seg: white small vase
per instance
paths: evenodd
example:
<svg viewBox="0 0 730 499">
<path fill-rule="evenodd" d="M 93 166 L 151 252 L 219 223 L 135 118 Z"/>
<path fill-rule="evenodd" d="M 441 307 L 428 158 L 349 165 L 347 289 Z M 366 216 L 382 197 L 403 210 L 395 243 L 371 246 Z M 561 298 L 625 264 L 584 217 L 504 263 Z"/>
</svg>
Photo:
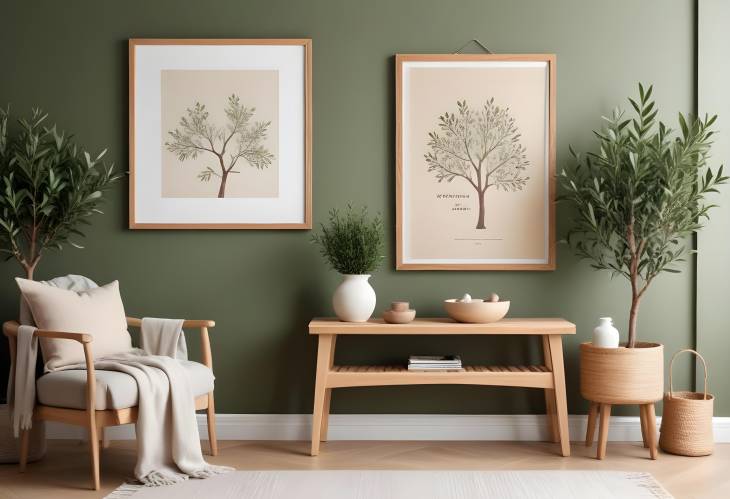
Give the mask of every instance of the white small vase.
<svg viewBox="0 0 730 499">
<path fill-rule="evenodd" d="M 599 325 L 593 329 L 592 346 L 600 348 L 618 348 L 619 344 L 619 331 L 612 325 L 612 318 L 608 317 L 603 317 L 599 319 Z"/>
<path fill-rule="evenodd" d="M 333 296 L 332 304 L 336 315 L 341 321 L 350 322 L 365 322 L 371 317 L 376 305 L 376 295 L 374 290 L 368 281 L 371 276 L 367 274 L 361 275 L 343 275 L 343 281 L 337 288 Z"/>
</svg>

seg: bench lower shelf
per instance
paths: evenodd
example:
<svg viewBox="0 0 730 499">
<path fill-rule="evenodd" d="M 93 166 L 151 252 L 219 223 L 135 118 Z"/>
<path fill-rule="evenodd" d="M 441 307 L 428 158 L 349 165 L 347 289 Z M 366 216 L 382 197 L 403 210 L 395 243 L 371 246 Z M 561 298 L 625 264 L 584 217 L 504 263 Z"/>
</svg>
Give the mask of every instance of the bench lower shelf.
<svg viewBox="0 0 730 499">
<path fill-rule="evenodd" d="M 326 388 L 403 385 L 418 384 L 459 384 L 493 386 L 527 387 L 548 389 L 554 388 L 553 373 L 545 366 L 465 366 L 463 371 L 410 371 L 402 365 L 390 366 L 333 366 L 327 374 Z"/>
</svg>

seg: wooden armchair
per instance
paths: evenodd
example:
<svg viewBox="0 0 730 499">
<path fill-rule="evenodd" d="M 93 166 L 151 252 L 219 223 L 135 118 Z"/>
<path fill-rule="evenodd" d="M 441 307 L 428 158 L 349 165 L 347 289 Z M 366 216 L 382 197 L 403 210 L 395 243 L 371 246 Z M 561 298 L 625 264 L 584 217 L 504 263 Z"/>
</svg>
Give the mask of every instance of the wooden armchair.
<svg viewBox="0 0 730 499">
<path fill-rule="evenodd" d="M 95 406 L 97 397 L 96 376 L 92 349 L 93 337 L 89 334 L 42 330 L 38 329 L 35 334 L 39 338 L 65 339 L 82 343 L 86 366 L 85 397 L 85 409 L 36 404 L 33 415 L 34 420 L 54 421 L 88 428 L 92 473 L 92 490 L 98 490 L 100 486 L 99 457 L 99 442 L 103 435 L 104 427 L 133 423 L 137 421 L 137 406 L 97 410 Z M 207 393 L 196 395 L 195 404 L 196 411 L 206 409 L 210 449 L 211 455 L 215 456 L 218 452 L 215 425 L 214 393 L 212 389 Z M 212 370 L 212 359 L 208 329 L 215 326 L 215 322 L 206 320 L 185 320 L 182 328 L 200 328 L 202 363 Z M 11 357 L 14 365 L 17 348 L 17 334 L 19 325 L 15 320 L 3 323 L 3 334 L 8 337 Z M 29 431 L 22 429 L 20 437 L 20 471 L 25 472 L 28 454 Z M 128 317 L 126 322 L 129 327 L 141 327 L 141 319 Z"/>
</svg>

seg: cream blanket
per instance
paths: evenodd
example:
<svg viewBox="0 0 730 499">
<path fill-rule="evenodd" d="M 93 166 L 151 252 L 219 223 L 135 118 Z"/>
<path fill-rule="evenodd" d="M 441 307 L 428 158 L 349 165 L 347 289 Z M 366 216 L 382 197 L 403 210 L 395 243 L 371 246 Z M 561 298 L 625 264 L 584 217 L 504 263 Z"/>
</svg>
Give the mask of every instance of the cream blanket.
<svg viewBox="0 0 730 499">
<path fill-rule="evenodd" d="M 151 355 L 156 355 L 165 356 L 181 360 L 188 360 L 186 343 L 182 327 L 185 320 L 171 319 L 149 318 L 143 318 L 140 333 L 140 347 L 146 352 Z"/>
<path fill-rule="evenodd" d="M 134 476 L 143 484 L 153 486 L 173 484 L 191 477 L 204 478 L 232 470 L 232 468 L 210 465 L 203 460 L 194 405 L 194 396 L 186 373 L 175 359 L 164 356 L 150 355 L 142 350 L 137 349 L 131 352 L 101 359 L 94 364 L 96 368 L 127 373 L 137 381 L 139 395 L 138 414 L 136 429 L 138 448 L 138 457 Z"/>
<path fill-rule="evenodd" d="M 38 338 L 34 336 L 36 327 L 28 325 L 21 325 L 18 329 L 15 362 L 11 360 L 10 373 L 7 390 L 7 397 L 13 432 L 14 437 L 18 438 L 20 430 L 30 430 L 32 426 L 32 419 L 35 402 L 35 377 L 38 346 Z"/>
</svg>

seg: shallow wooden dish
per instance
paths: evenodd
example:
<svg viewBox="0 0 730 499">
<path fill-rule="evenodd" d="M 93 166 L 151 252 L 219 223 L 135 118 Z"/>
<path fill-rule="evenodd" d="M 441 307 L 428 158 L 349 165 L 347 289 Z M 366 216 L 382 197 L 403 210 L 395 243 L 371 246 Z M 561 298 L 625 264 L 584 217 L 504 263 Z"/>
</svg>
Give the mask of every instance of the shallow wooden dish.
<svg viewBox="0 0 730 499">
<path fill-rule="evenodd" d="M 461 302 L 455 299 L 448 299 L 444 301 L 444 307 L 449 317 L 459 322 L 470 323 L 492 323 L 501 320 L 507 313 L 509 309 L 510 301 L 489 302 L 484 301 L 466 302 Z"/>
</svg>

